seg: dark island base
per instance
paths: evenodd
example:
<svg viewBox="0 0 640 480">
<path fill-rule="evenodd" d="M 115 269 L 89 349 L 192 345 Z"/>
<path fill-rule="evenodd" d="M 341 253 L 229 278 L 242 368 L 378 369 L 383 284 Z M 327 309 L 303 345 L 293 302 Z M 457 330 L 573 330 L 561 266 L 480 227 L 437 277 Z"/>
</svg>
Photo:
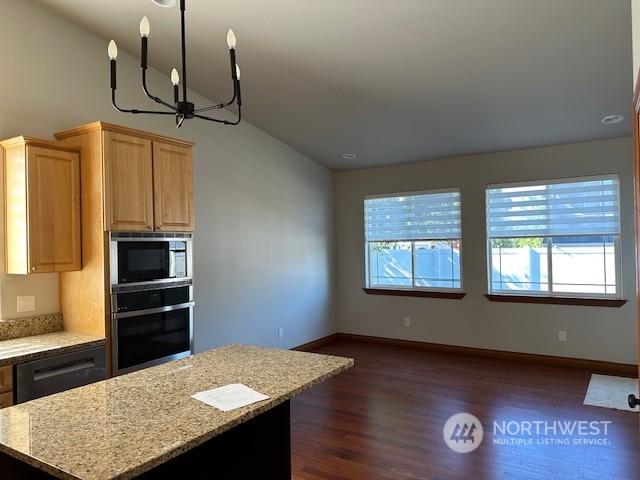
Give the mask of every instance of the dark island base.
<svg viewBox="0 0 640 480">
<path fill-rule="evenodd" d="M 256 478 L 266 478 L 272 480 L 291 480 L 290 407 L 290 402 L 286 401 L 270 410 L 141 475 L 135 478 L 147 480 L 179 478 L 201 480 L 232 480 Z M 1 452 L 0 465 L 1 478 L 20 480 L 36 480 L 57 478 Z"/>
</svg>

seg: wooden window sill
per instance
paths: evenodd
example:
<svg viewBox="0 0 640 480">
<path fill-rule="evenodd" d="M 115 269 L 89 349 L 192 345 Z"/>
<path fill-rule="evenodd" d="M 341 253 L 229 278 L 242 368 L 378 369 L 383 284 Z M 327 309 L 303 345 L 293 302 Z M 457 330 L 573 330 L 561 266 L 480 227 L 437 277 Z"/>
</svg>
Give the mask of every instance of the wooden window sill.
<svg viewBox="0 0 640 480">
<path fill-rule="evenodd" d="M 594 298 L 574 297 L 557 297 L 529 295 L 501 294 L 485 294 L 486 298 L 491 301 L 498 302 L 523 303 L 551 304 L 587 306 L 610 307 L 619 308 L 625 304 L 628 300 L 620 299 Z"/>
<path fill-rule="evenodd" d="M 363 288 L 364 292 L 371 295 L 383 295 L 398 296 L 421 297 L 453 299 L 461 299 L 467 294 L 464 292 L 433 291 L 423 290 L 401 289 L 381 288 Z"/>
</svg>

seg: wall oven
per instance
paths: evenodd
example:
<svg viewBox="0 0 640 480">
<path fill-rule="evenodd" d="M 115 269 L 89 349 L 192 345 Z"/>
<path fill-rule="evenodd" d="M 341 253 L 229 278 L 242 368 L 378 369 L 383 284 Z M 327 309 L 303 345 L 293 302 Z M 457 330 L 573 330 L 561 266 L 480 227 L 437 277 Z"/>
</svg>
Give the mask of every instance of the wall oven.
<svg viewBox="0 0 640 480">
<path fill-rule="evenodd" d="M 152 282 L 170 282 L 192 278 L 191 266 L 192 262 L 192 239 L 191 234 L 138 233 L 118 233 L 112 232 L 110 240 L 110 273 L 112 285 L 141 284 Z"/>
<path fill-rule="evenodd" d="M 193 335 L 193 289 L 191 285 L 171 286 L 162 283 L 161 288 L 153 288 L 120 292 L 112 295 L 112 359 L 114 375 L 117 375 L 188 356 L 192 353 Z"/>
<path fill-rule="evenodd" d="M 193 310 L 194 304 L 192 278 L 192 237 L 190 233 L 133 233 L 111 232 L 110 237 L 110 249 L 112 365 L 113 374 L 117 375 L 191 355 L 193 351 Z"/>
</svg>

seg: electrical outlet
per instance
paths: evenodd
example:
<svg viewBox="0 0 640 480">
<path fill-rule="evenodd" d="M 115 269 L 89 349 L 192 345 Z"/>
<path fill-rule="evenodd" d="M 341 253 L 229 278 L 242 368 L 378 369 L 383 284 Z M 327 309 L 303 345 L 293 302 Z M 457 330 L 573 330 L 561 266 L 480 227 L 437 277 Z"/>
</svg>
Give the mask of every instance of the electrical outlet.
<svg viewBox="0 0 640 480">
<path fill-rule="evenodd" d="M 278 336 L 279 338 L 283 338 L 284 336 L 284 328 L 280 327 L 279 329 L 278 327 Z"/>
<path fill-rule="evenodd" d="M 17 309 L 16 307 L 17 312 L 32 312 L 36 310 L 36 299 L 35 295 L 29 295 L 27 296 L 17 296 Z"/>
<path fill-rule="evenodd" d="M 411 318 L 409 317 L 404 317 L 404 326 L 408 328 L 409 327 L 411 327 Z"/>
<path fill-rule="evenodd" d="M 558 333 L 558 341 L 561 342 L 566 342 L 567 340 L 567 332 L 565 331 L 560 330 Z"/>
</svg>

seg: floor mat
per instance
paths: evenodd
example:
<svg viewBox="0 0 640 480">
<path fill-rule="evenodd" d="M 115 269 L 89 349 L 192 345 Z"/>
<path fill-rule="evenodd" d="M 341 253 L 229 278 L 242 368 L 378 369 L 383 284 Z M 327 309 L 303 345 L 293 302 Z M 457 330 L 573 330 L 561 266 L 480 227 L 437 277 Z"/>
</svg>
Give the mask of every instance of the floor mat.
<svg viewBox="0 0 640 480">
<path fill-rule="evenodd" d="M 583 404 L 587 405 L 630 411 L 639 411 L 638 407 L 631 409 L 628 404 L 628 395 L 634 393 L 636 397 L 640 397 L 638 389 L 638 379 L 632 378 L 592 374 Z"/>
</svg>

